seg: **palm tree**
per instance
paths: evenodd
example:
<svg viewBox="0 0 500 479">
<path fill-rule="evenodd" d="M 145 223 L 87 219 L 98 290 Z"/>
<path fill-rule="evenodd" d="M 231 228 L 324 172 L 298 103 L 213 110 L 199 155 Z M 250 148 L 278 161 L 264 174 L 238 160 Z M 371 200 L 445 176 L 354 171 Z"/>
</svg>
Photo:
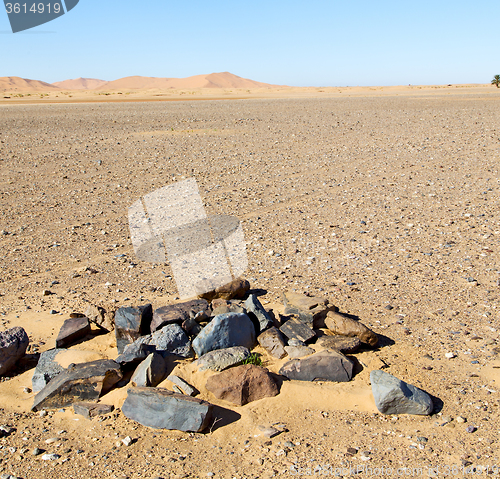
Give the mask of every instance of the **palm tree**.
<svg viewBox="0 0 500 479">
<path fill-rule="evenodd" d="M 492 85 L 496 85 L 497 88 L 500 88 L 500 75 L 495 75 L 492 81 L 491 82 Z"/>
</svg>

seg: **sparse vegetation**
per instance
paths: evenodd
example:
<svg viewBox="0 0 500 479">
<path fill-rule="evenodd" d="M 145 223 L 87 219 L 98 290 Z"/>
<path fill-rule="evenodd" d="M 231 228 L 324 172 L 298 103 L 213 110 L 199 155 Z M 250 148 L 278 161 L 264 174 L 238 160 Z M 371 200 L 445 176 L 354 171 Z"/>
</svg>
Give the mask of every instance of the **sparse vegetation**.
<svg viewBox="0 0 500 479">
<path fill-rule="evenodd" d="M 500 88 L 500 75 L 496 75 L 493 77 L 493 81 L 492 79 L 491 84 L 497 86 L 495 87 Z"/>
<path fill-rule="evenodd" d="M 262 362 L 260 358 L 256 353 L 252 353 L 250 356 L 243 361 L 243 364 L 252 364 L 257 366 L 261 366 L 262 364 Z"/>
</svg>

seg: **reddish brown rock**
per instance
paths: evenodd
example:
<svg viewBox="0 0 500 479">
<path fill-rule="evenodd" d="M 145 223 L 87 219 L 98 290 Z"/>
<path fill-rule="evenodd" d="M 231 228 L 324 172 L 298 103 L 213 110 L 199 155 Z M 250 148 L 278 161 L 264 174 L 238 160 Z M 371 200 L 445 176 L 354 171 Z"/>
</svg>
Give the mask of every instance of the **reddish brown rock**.
<svg viewBox="0 0 500 479">
<path fill-rule="evenodd" d="M 84 317 L 78 318 L 72 318 L 65 320 L 60 330 L 56 340 L 56 348 L 64 348 L 72 344 L 90 334 L 91 330 L 90 324 L 88 318 Z"/>
<path fill-rule="evenodd" d="M 283 295 L 283 299 L 285 307 L 285 315 L 296 315 L 300 321 L 316 329 L 326 327 L 324 322 L 328 311 L 337 311 L 336 306 L 329 306 L 329 302 L 326 298 L 311 297 L 299 293 L 289 292 L 285 292 Z"/>
<path fill-rule="evenodd" d="M 177 323 L 180 324 L 187 320 L 191 317 L 195 317 L 199 313 L 204 313 L 204 318 L 208 319 L 212 313 L 208 302 L 203 299 L 198 299 L 164 306 L 159 308 L 154 311 L 150 328 L 152 333 L 169 324 Z"/>
<path fill-rule="evenodd" d="M 278 386 L 266 368 L 249 364 L 231 368 L 221 373 L 215 375 L 208 378 L 206 385 L 206 389 L 212 393 L 216 398 L 225 400 L 233 404 L 241 406 L 253 401 L 267 397 L 275 397 L 279 392 Z"/>
<path fill-rule="evenodd" d="M 213 290 L 199 294 L 198 297 L 210 301 L 217 298 L 228 300 L 235 298 L 236 299 L 242 299 L 249 290 L 250 289 L 250 285 L 248 281 L 242 278 L 238 278 L 230 282 L 223 286 L 218 287 L 214 290 Z"/>
<path fill-rule="evenodd" d="M 327 328 L 337 334 L 350 337 L 355 337 L 359 338 L 361 342 L 365 343 L 373 347 L 377 345 L 378 341 L 378 335 L 372 331 L 362 323 L 353 319 L 336 312 L 328 312 L 325 322 Z"/>
</svg>

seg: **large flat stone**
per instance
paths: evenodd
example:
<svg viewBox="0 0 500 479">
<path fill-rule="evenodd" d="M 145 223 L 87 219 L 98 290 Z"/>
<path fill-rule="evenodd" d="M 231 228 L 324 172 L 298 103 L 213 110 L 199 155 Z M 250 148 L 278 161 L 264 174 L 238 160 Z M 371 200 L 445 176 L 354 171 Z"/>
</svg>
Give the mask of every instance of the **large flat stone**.
<svg viewBox="0 0 500 479">
<path fill-rule="evenodd" d="M 277 384 L 266 368 L 249 364 L 234 367 L 215 375 L 209 377 L 206 384 L 206 389 L 212 393 L 216 398 L 221 399 L 240 406 L 259 399 L 276 396 L 279 392 Z"/>
<path fill-rule="evenodd" d="M 213 406 L 208 402 L 180 394 L 171 392 L 162 388 L 130 388 L 126 399 L 122 407 L 123 414 L 130 419 L 134 420 L 145 426 L 160 429 L 179 430 L 187 432 L 202 432 L 210 423 Z"/>
<path fill-rule="evenodd" d="M 285 307 L 284 315 L 297 315 L 299 320 L 308 325 L 312 328 L 317 329 L 325 327 L 324 322 L 327 312 L 337 310 L 337 308 L 333 306 L 329 306 L 329 301 L 324 298 L 312 297 L 293 292 L 285 292 L 283 295 L 283 300 Z"/>
<path fill-rule="evenodd" d="M 218 349 L 223 349 L 238 346 L 243 346 L 250 349 L 254 346 L 256 339 L 255 328 L 250 318 L 245 313 L 228 313 L 216 316 L 198 335 L 193 341 L 192 346 L 199 358 L 200 357 L 210 351 Z"/>
<path fill-rule="evenodd" d="M 432 399 L 427 393 L 416 387 L 403 381 L 388 373 L 380 370 L 373 370 L 370 375 L 372 390 L 376 406 L 381 413 L 389 415 L 394 414 L 428 415 L 432 413 L 434 407 Z"/>
<path fill-rule="evenodd" d="M 334 351 L 321 351 L 303 359 L 294 359 L 285 363 L 279 371 L 279 374 L 292 380 L 311 381 L 320 380 L 325 381 L 346 382 L 352 379 L 353 365 L 351 361 L 343 355 Z"/>
<path fill-rule="evenodd" d="M 257 339 L 260 345 L 272 356 L 276 358 L 281 359 L 286 356 L 286 352 L 284 348 L 286 344 L 285 338 L 281 332 L 274 326 L 260 334 Z"/>
<path fill-rule="evenodd" d="M 91 331 L 90 323 L 87 317 L 80 317 L 76 318 L 70 318 L 64 321 L 56 339 L 56 348 L 64 348 L 73 344 L 77 341 L 86 337 Z"/>
<path fill-rule="evenodd" d="M 115 332 L 118 352 L 121 354 L 129 343 L 130 344 L 142 336 L 150 333 L 150 326 L 153 313 L 151 303 L 137 307 L 124 307 L 120 308 L 116 311 L 114 320 L 115 326 Z"/>
<path fill-rule="evenodd" d="M 289 339 L 296 339 L 305 343 L 310 340 L 316 336 L 315 332 L 306 324 L 295 318 L 290 318 L 280 327 L 280 331 Z"/>
<path fill-rule="evenodd" d="M 194 299 L 196 300 L 185 301 L 185 302 L 168 305 L 156 309 L 153 314 L 153 319 L 151 323 L 151 331 L 152 333 L 160 329 L 166 325 L 175 323 L 182 324 L 183 322 L 191 317 L 195 317 L 198 313 L 203 312 L 208 318 L 211 314 L 211 310 L 208 301 L 201 299 Z"/>
<path fill-rule="evenodd" d="M 326 335 L 319 338 L 316 343 L 326 349 L 335 350 L 343 354 L 352 354 L 358 351 L 361 345 L 360 339 L 356 337 L 350 337 L 339 335 L 329 336 L 331 335 Z"/>
<path fill-rule="evenodd" d="M 229 348 L 214 350 L 205 354 L 195 361 L 195 365 L 202 371 L 208 369 L 216 371 L 221 371 L 230 367 L 241 364 L 246 359 L 250 356 L 250 352 L 248 348 L 241 346 L 238 346 Z"/>
<path fill-rule="evenodd" d="M 35 411 L 45 408 L 58 408 L 67 406 L 77 402 L 96 402 L 101 393 L 108 390 L 122 378 L 120 367 L 115 361 L 109 360 L 98 360 L 82 364 L 72 365 L 52 379 L 35 397 L 32 410 Z"/>
<path fill-rule="evenodd" d="M 219 298 L 229 300 L 234 298 L 239 299 L 243 298 L 250 288 L 250 284 L 246 279 L 238 278 L 222 286 L 218 287 L 212 290 L 208 281 L 206 285 L 201 283 L 199 287 L 201 291 L 207 291 L 198 295 L 198 297 L 211 301 L 214 299 Z"/>
<path fill-rule="evenodd" d="M 73 406 L 74 413 L 81 415 L 87 418 L 90 418 L 103 415 L 108 414 L 113 411 L 114 407 L 113 405 L 109 405 L 98 403 L 81 402 L 77 403 L 74 403 Z"/>
<path fill-rule="evenodd" d="M 24 355 L 29 343 L 29 339 L 25 330 L 21 327 L 14 327 L 7 330 L 0 332 L 0 376 L 3 375 L 13 368 L 19 359 L 21 359 Z"/>
<path fill-rule="evenodd" d="M 342 335 L 350 337 L 355 337 L 359 338 L 361 342 L 365 343 L 373 347 L 377 345 L 378 341 L 378 335 L 372 331 L 362 323 L 337 312 L 328 312 L 325 321 L 326 327 L 336 334 Z"/>
</svg>

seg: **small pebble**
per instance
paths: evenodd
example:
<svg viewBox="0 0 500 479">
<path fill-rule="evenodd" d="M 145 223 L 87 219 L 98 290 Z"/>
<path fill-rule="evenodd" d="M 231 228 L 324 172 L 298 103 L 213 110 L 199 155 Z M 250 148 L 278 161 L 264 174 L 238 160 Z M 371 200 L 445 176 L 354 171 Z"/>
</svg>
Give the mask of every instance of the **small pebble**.
<svg viewBox="0 0 500 479">
<path fill-rule="evenodd" d="M 466 421 L 466 419 L 460 416 L 457 416 L 456 418 L 456 422 L 459 423 L 465 423 Z"/>
<path fill-rule="evenodd" d="M 456 354 L 452 352 L 447 352 L 445 355 L 446 358 L 448 359 L 455 358 L 456 356 Z"/>
<path fill-rule="evenodd" d="M 59 441 L 59 438 L 54 437 L 52 438 L 46 439 L 45 442 L 47 444 L 51 444 L 56 442 Z"/>
<path fill-rule="evenodd" d="M 32 455 L 36 456 L 41 454 L 43 451 L 37 447 L 35 447 L 32 452 Z"/>
<path fill-rule="evenodd" d="M 45 454 L 42 456 L 42 460 L 49 461 L 53 461 L 59 459 L 61 456 L 57 454 Z"/>
<path fill-rule="evenodd" d="M 473 433 L 478 429 L 474 426 L 471 425 L 469 426 L 464 430 L 468 433 Z"/>
<path fill-rule="evenodd" d="M 131 437 L 129 436 L 128 436 L 123 439 L 122 438 L 122 443 L 126 446 L 130 446 L 132 443 L 133 442 Z"/>
<path fill-rule="evenodd" d="M 40 417 L 45 417 L 47 415 L 47 411 L 45 410 L 40 410 L 42 411 L 38 411 L 40 412 L 38 413 Z"/>
</svg>

